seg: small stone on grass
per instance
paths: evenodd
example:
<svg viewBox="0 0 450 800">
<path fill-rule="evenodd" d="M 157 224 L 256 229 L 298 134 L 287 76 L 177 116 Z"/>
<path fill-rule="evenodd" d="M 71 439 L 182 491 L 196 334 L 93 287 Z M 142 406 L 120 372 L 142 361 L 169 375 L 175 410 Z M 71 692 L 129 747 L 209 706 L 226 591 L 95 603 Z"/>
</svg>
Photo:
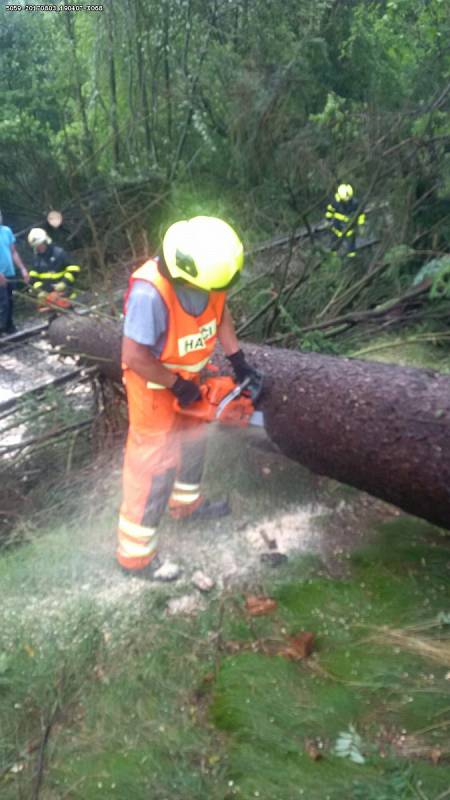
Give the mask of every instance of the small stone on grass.
<svg viewBox="0 0 450 800">
<path fill-rule="evenodd" d="M 161 566 L 156 569 L 153 575 L 154 579 L 164 582 L 169 582 L 174 581 L 178 579 L 181 573 L 181 568 L 177 564 L 173 562 L 168 561 L 162 563 Z"/>
<path fill-rule="evenodd" d="M 192 582 L 194 586 L 202 592 L 207 592 L 211 591 L 215 587 L 215 583 L 213 579 L 198 569 L 192 576 Z"/>
</svg>

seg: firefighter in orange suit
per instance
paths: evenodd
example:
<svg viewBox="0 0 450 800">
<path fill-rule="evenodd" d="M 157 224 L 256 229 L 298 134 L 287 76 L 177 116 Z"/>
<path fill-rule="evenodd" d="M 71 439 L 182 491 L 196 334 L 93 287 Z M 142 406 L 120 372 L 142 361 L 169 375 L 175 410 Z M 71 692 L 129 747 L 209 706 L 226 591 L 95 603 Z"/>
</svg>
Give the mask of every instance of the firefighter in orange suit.
<svg viewBox="0 0 450 800">
<path fill-rule="evenodd" d="M 119 517 L 117 559 L 123 571 L 143 577 L 156 578 L 160 572 L 157 551 L 157 527 L 165 508 L 175 518 L 216 518 L 231 512 L 226 500 L 211 502 L 201 494 L 200 487 L 206 443 L 205 424 L 175 412 L 175 398 L 183 408 L 200 399 L 200 371 L 208 364 L 218 338 L 239 382 L 258 373 L 247 363 L 238 343 L 230 313 L 226 305 L 226 292 L 239 278 L 243 264 L 243 246 L 235 232 L 225 221 L 211 217 L 199 216 L 172 224 L 164 236 L 161 256 L 147 262 L 132 275 L 125 305 L 125 318 L 122 354 L 124 382 L 128 398 L 129 426 L 123 473 L 123 498 Z"/>
</svg>

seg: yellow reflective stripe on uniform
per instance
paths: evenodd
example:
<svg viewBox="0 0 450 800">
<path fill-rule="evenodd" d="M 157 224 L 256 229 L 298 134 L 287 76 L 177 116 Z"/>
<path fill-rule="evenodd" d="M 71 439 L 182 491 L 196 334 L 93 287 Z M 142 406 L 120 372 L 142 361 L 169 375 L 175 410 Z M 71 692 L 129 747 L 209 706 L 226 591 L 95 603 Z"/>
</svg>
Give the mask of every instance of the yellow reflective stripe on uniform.
<svg viewBox="0 0 450 800">
<path fill-rule="evenodd" d="M 198 490 L 200 486 L 201 485 L 197 483 L 195 484 L 184 483 L 179 481 L 175 481 L 174 486 L 174 490 L 191 491 Z"/>
<path fill-rule="evenodd" d="M 75 281 L 75 276 L 71 273 L 67 273 L 67 271 L 64 275 L 65 280 L 69 281 L 70 283 L 74 283 Z"/>
<path fill-rule="evenodd" d="M 200 491 L 193 493 L 182 493 L 172 492 L 171 496 L 171 500 L 175 501 L 179 503 L 189 505 L 197 500 L 200 496 Z"/>
<path fill-rule="evenodd" d="M 120 539 L 120 531 L 119 536 L 118 550 L 121 555 L 125 557 L 146 557 L 152 554 L 156 549 L 156 542 L 151 542 L 150 544 L 146 545 L 136 543 L 136 544 L 127 539 Z"/>
<path fill-rule="evenodd" d="M 359 225 L 363 225 L 364 224 L 366 220 L 366 216 L 365 213 L 361 213 L 358 217 L 357 221 Z"/>
<path fill-rule="evenodd" d="M 43 282 L 41 281 L 37 281 L 33 283 L 33 288 L 36 289 L 42 286 L 43 284 Z"/>
<path fill-rule="evenodd" d="M 162 362 L 164 366 L 170 369 L 174 370 L 179 369 L 192 373 L 196 373 L 202 370 L 206 365 L 210 359 L 209 355 L 201 361 L 196 364 L 178 364 L 166 363 Z"/>
<path fill-rule="evenodd" d="M 30 275 L 34 275 L 38 276 L 42 279 L 56 279 L 60 278 L 64 276 L 64 271 L 62 271 L 57 273 L 51 272 L 44 273 L 44 272 L 39 273 L 35 272 L 31 273 L 30 271 Z"/>
<path fill-rule="evenodd" d="M 147 539 L 154 536 L 156 531 L 156 527 L 148 527 L 140 525 L 136 523 L 131 522 L 121 515 L 119 518 L 119 529 L 123 531 L 127 535 L 137 539 Z"/>
<path fill-rule="evenodd" d="M 332 230 L 335 235 L 340 238 L 343 236 L 343 232 L 334 227 L 332 227 Z"/>
<path fill-rule="evenodd" d="M 161 362 L 163 366 L 171 370 L 182 370 L 194 374 L 200 372 L 206 365 L 209 362 L 210 358 L 209 356 L 194 365 L 176 364 Z M 147 382 L 146 387 L 152 389 L 165 389 L 168 387 L 155 383 L 151 382 Z"/>
<path fill-rule="evenodd" d="M 171 496 L 171 500 L 173 500 L 183 504 L 190 504 L 196 501 L 200 496 L 200 483 L 192 484 L 175 481 Z"/>
<path fill-rule="evenodd" d="M 339 220 L 340 221 L 346 222 L 350 220 L 350 217 L 339 212 L 335 211 L 334 215 L 335 219 Z"/>
<path fill-rule="evenodd" d="M 71 265 L 67 267 L 66 266 L 66 271 L 73 272 L 80 272 L 80 267 L 76 265 Z"/>
</svg>

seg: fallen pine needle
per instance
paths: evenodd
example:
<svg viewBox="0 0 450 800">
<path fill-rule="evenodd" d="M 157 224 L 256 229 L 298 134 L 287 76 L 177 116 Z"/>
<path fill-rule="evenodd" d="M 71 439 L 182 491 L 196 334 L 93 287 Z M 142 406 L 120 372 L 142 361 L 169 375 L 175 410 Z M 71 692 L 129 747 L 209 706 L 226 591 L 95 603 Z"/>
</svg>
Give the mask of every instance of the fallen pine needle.
<svg viewBox="0 0 450 800">
<path fill-rule="evenodd" d="M 386 627 L 381 627 L 368 639 L 381 645 L 390 645 L 398 647 L 406 651 L 419 655 L 440 665 L 446 667 L 450 667 L 450 641 L 442 641 L 414 634 L 402 629 L 398 629 Z"/>
</svg>

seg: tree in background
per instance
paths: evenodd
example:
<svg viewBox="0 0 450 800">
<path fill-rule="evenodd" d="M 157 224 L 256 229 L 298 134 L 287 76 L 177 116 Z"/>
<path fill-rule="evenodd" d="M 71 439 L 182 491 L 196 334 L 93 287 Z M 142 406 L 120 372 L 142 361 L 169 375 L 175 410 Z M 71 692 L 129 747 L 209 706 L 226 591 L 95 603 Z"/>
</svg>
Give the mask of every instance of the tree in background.
<svg viewBox="0 0 450 800">
<path fill-rule="evenodd" d="M 93 211 L 90 195 L 99 186 L 112 192 L 121 187 L 155 181 L 169 205 L 164 208 L 164 224 L 182 213 L 225 213 L 233 224 L 256 237 L 293 226 L 305 215 L 320 218 L 325 197 L 340 178 L 351 181 L 365 201 L 388 202 L 390 212 L 382 220 L 382 232 L 391 245 L 406 244 L 422 249 L 445 250 L 449 236 L 449 54 L 447 46 L 450 25 L 445 0 L 350 1 L 316 0 L 269 2 L 190 0 L 110 0 L 103 13 L 28 14 L 1 11 L 0 50 L 0 79 L 5 89 L 0 115 L 1 191 L 9 206 L 35 212 L 49 205 L 85 204 L 86 216 Z M 154 205 L 139 218 L 141 204 L 133 210 L 137 225 L 159 224 Z"/>
</svg>

